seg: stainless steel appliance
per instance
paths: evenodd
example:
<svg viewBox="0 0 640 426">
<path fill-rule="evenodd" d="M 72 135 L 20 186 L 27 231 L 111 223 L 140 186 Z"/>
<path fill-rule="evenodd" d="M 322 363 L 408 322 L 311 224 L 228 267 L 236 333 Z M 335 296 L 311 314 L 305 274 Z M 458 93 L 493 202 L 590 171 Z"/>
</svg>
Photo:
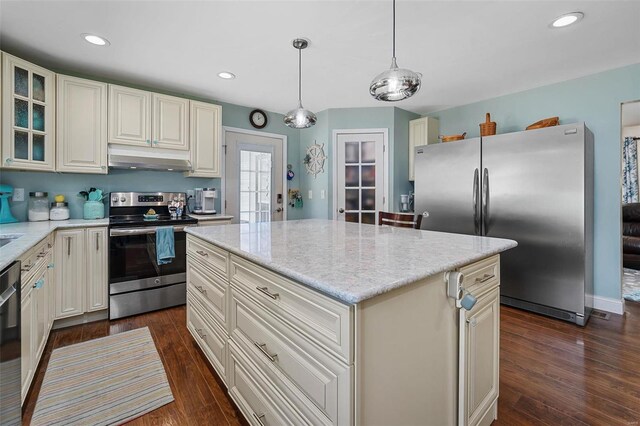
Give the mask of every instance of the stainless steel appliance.
<svg viewBox="0 0 640 426">
<path fill-rule="evenodd" d="M 584 325 L 588 320 L 593 304 L 593 133 L 582 123 L 417 147 L 415 165 L 416 212 L 423 213 L 422 229 L 508 238 L 518 241 L 518 247 L 504 253 L 501 258 L 501 302 L 510 305 Z"/>
<path fill-rule="evenodd" d="M 194 213 L 199 214 L 216 214 L 215 205 L 215 200 L 217 197 L 217 192 L 215 188 L 195 188 L 195 206 Z"/>
<path fill-rule="evenodd" d="M 186 200 L 186 194 L 165 192 L 147 193 L 110 193 L 109 228 L 109 318 L 114 319 L 173 306 L 186 304 L 186 236 L 184 230 L 185 226 L 197 224 L 197 220 L 185 215 L 171 218 L 167 204 L 172 200 Z M 171 263 L 158 265 L 156 253 L 156 229 L 160 226 L 174 226 L 175 257 Z M 143 216 L 151 207 L 157 212 L 158 218 L 154 220 L 146 220 Z"/>
<path fill-rule="evenodd" d="M 21 311 L 20 298 L 21 293 L 20 262 L 16 261 L 9 266 L 0 273 L 0 424 L 5 425 L 21 425 L 21 324 L 20 315 Z"/>
</svg>

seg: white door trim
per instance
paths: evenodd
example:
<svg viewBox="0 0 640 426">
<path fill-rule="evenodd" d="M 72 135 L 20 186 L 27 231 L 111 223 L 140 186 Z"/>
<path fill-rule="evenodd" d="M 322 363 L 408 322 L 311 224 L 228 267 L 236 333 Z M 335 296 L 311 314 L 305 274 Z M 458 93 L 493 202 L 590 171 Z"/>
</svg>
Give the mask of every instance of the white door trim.
<svg viewBox="0 0 640 426">
<path fill-rule="evenodd" d="M 283 215 L 282 219 L 283 221 L 287 220 L 288 194 L 288 182 L 286 177 L 287 157 L 287 136 L 285 135 L 271 133 L 251 130 L 227 126 L 222 126 L 223 140 L 223 147 L 224 155 L 226 158 L 226 136 L 227 132 L 239 133 L 258 136 L 268 137 L 282 140 L 282 150 L 284 173 L 282 173 L 283 189 Z M 221 194 L 221 209 L 222 215 L 226 214 L 225 202 L 226 198 L 225 187 L 226 171 L 225 158 L 223 158 L 222 163 Z"/>
<path fill-rule="evenodd" d="M 337 181 L 337 139 L 339 134 L 355 134 L 378 133 L 383 135 L 383 166 L 384 170 L 383 179 L 383 194 L 384 198 L 383 203 L 383 209 L 388 212 L 389 198 L 389 160 L 388 137 L 388 128 L 374 128 L 370 129 L 334 129 L 332 132 L 332 167 L 333 171 L 332 173 L 333 183 L 332 187 L 333 195 L 333 205 L 331 219 L 336 221 L 337 204 L 338 200 Z"/>
</svg>

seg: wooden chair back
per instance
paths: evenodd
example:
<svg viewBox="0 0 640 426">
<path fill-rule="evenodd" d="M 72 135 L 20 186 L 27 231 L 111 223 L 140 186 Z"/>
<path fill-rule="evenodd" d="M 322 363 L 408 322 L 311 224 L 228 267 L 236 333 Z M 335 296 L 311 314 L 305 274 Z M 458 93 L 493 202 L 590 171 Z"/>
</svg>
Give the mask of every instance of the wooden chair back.
<svg viewBox="0 0 640 426">
<path fill-rule="evenodd" d="M 397 227 L 401 227 L 419 229 L 421 228 L 422 215 L 415 216 L 410 213 L 396 213 L 384 212 L 380 211 L 378 215 L 379 216 L 378 225 L 385 225 Z"/>
</svg>

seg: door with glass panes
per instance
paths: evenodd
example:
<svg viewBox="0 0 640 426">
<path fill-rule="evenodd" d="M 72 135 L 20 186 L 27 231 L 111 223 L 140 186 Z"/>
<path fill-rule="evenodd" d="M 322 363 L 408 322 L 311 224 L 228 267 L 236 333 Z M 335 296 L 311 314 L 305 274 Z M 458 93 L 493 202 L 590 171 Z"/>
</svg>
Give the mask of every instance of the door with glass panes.
<svg viewBox="0 0 640 426">
<path fill-rule="evenodd" d="M 343 221 L 370 224 L 377 224 L 378 212 L 385 210 L 386 197 L 385 190 L 385 179 L 384 156 L 385 136 L 384 132 L 361 133 L 339 132 L 335 136 L 336 151 L 337 159 L 336 178 L 334 182 L 334 193 L 337 193 L 334 218 Z"/>
<path fill-rule="evenodd" d="M 38 170 L 54 170 L 55 104 L 55 73 L 13 56 L 3 53 L 2 60 L 2 167 L 7 168 Z"/>
</svg>

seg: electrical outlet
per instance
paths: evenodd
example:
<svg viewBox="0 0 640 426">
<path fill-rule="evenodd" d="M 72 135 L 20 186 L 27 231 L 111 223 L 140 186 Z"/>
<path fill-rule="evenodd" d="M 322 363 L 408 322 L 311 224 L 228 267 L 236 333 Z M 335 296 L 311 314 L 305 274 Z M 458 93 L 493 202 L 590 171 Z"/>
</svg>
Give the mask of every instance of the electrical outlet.
<svg viewBox="0 0 640 426">
<path fill-rule="evenodd" d="M 320 196 L 322 200 L 323 199 L 324 200 L 326 195 L 326 191 L 324 190 L 325 189 L 321 190 Z"/>
<path fill-rule="evenodd" d="M 195 194 L 194 190 L 188 190 L 186 191 L 187 197 L 194 197 L 195 195 Z"/>
<path fill-rule="evenodd" d="M 309 190 L 308 193 L 308 199 L 312 199 L 312 190 Z"/>
<path fill-rule="evenodd" d="M 12 201 L 17 202 L 23 202 L 25 199 L 25 195 L 24 188 L 14 188 L 13 194 Z"/>
</svg>

